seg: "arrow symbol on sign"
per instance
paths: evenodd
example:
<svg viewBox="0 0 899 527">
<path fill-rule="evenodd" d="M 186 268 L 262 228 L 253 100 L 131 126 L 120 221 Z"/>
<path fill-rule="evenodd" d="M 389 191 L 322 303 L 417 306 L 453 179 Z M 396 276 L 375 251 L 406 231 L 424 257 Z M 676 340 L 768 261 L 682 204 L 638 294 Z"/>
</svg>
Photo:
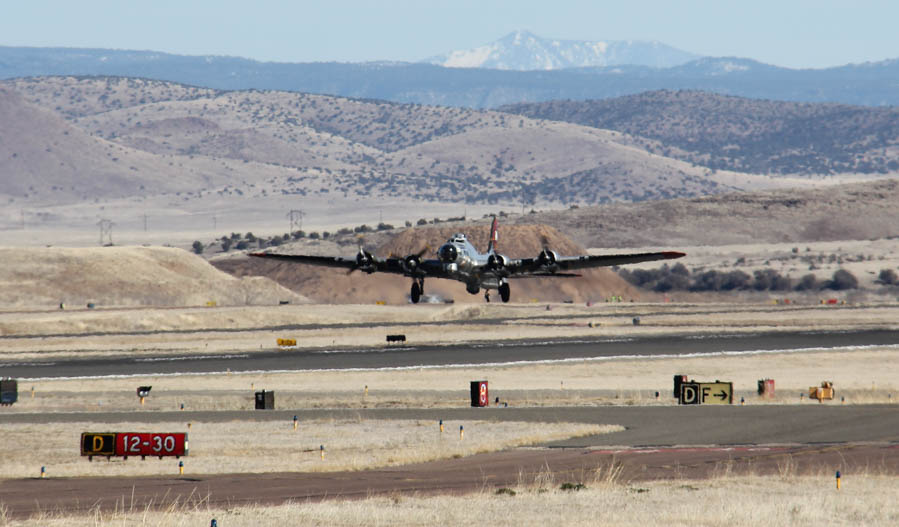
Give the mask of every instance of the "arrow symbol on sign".
<svg viewBox="0 0 899 527">
<path fill-rule="evenodd" d="M 727 393 L 723 390 L 720 392 L 712 395 L 715 397 L 717 397 L 723 400 L 725 400 L 727 397 Z"/>
</svg>

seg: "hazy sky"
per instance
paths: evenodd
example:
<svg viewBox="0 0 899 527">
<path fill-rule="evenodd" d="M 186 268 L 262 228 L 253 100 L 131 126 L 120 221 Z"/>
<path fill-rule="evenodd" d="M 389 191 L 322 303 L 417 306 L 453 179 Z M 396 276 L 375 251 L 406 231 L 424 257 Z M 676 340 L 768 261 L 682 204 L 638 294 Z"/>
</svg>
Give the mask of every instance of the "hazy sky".
<svg viewBox="0 0 899 527">
<path fill-rule="evenodd" d="M 786 67 L 822 67 L 899 57 L 899 2 L 884 0 L 752 0 L 616 0 L 611 2 L 579 0 L 463 0 L 441 1 L 413 0 L 291 0 L 179 0 L 33 0 L 4 2 L 0 19 L 0 45 L 82 47 L 152 50 L 191 55 L 203 54 L 241 56 L 269 62 L 416 60 L 447 51 L 478 46 L 497 39 L 516 29 L 526 29 L 545 37 L 582 40 L 656 40 L 693 53 L 714 56 L 740 56 Z"/>
</svg>

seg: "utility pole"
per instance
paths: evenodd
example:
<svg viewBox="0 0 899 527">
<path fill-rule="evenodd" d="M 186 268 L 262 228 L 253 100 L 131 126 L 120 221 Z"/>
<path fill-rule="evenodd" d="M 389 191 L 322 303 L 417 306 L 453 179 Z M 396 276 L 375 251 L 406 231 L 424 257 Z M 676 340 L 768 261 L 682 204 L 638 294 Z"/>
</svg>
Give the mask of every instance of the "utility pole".
<svg viewBox="0 0 899 527">
<path fill-rule="evenodd" d="M 213 222 L 213 227 L 214 231 L 217 230 L 217 217 L 214 213 L 212 218 Z"/>
<path fill-rule="evenodd" d="M 288 212 L 287 216 L 290 222 L 290 225 L 288 233 L 291 235 L 295 232 L 302 230 L 302 220 L 305 213 L 301 210 L 293 209 Z"/>
<path fill-rule="evenodd" d="M 112 231 L 113 221 L 106 219 L 101 219 L 97 224 L 100 230 L 100 245 L 104 247 L 104 239 L 107 240 L 106 244 L 111 245 L 113 244 L 111 235 Z"/>
<path fill-rule="evenodd" d="M 145 212 L 143 215 L 143 228 L 144 232 L 147 232 L 147 215 Z"/>
</svg>

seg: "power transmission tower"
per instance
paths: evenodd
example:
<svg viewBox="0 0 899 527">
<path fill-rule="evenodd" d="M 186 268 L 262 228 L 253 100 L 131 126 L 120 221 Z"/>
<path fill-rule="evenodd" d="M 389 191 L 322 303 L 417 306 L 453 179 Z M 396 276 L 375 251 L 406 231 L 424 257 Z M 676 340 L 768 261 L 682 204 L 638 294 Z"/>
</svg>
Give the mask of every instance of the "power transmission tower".
<svg viewBox="0 0 899 527">
<path fill-rule="evenodd" d="M 295 232 L 302 230 L 302 219 L 304 215 L 304 211 L 294 209 L 290 210 L 287 216 L 290 222 L 290 228 L 288 232 L 292 235 Z"/>
<path fill-rule="evenodd" d="M 107 219 L 101 219 L 98 224 L 100 231 L 100 246 L 108 245 L 112 245 L 112 238 L 111 234 L 114 223 Z M 107 242 L 104 245 L 104 240 Z"/>
</svg>

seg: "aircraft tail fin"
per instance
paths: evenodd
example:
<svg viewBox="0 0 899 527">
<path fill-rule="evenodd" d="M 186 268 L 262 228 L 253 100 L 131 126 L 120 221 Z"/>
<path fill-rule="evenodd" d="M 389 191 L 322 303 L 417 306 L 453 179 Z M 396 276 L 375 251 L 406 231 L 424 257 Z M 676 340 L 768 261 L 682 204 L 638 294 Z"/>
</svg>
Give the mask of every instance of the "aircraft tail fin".
<svg viewBox="0 0 899 527">
<path fill-rule="evenodd" d="M 494 216 L 490 232 L 489 243 L 488 242 L 487 254 L 493 253 L 496 247 L 496 243 L 498 239 L 498 234 L 497 230 L 498 222 L 496 216 Z"/>
</svg>

